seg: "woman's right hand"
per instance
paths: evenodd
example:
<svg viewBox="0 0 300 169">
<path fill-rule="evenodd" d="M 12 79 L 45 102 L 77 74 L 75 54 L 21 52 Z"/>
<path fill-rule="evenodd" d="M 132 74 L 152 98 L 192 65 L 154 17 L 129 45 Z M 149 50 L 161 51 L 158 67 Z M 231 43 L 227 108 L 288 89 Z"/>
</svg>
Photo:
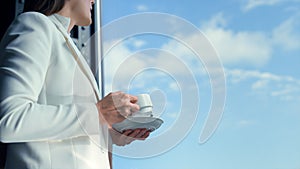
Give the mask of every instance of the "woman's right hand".
<svg viewBox="0 0 300 169">
<path fill-rule="evenodd" d="M 121 92 L 112 92 L 106 96 L 96 104 L 100 116 L 101 115 L 105 119 L 109 126 L 112 126 L 113 124 L 121 122 L 127 117 L 133 113 L 139 110 L 139 106 L 136 104 L 137 100 L 137 97 Z"/>
</svg>

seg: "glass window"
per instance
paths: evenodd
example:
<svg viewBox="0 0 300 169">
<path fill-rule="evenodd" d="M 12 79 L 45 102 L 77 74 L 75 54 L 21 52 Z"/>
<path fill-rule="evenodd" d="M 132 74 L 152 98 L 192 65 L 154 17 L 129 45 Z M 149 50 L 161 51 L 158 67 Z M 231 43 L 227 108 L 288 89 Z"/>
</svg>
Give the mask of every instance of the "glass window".
<svg viewBox="0 0 300 169">
<path fill-rule="evenodd" d="M 154 116 L 160 118 L 164 121 L 161 127 L 152 133 L 146 141 L 137 141 L 125 147 L 114 147 L 114 169 L 169 169 L 197 168 L 214 169 L 227 169 L 231 168 L 248 169 L 259 168 L 274 169 L 278 168 L 295 169 L 300 167 L 300 135 L 300 107 L 300 77 L 298 69 L 300 62 L 299 54 L 300 50 L 299 40 L 300 36 L 299 2 L 293 1 L 268 3 L 270 1 L 262 1 L 258 2 L 250 0 L 239 1 L 233 0 L 223 1 L 219 0 L 205 1 L 153 0 L 149 1 L 133 0 L 128 1 L 120 0 L 102 0 L 102 38 L 104 74 L 104 94 L 120 90 L 131 94 L 150 93 L 154 108 Z"/>
</svg>

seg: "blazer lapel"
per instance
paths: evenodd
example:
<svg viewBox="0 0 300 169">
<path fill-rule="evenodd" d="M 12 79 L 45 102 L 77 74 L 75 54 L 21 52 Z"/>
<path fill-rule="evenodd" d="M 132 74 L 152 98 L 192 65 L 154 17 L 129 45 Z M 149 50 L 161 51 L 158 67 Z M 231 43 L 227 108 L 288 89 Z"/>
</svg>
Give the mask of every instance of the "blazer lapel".
<svg viewBox="0 0 300 169">
<path fill-rule="evenodd" d="M 61 32 L 65 39 L 68 47 L 74 58 L 82 71 L 88 79 L 92 86 L 94 90 L 97 100 L 100 100 L 100 94 L 98 93 L 99 89 L 94 76 L 89 66 L 85 60 L 81 53 L 78 49 L 69 35 L 70 34 L 67 34 L 66 30 L 62 25 L 58 19 L 57 20 L 56 16 L 53 15 L 49 17 L 56 26 L 59 31 Z"/>
</svg>

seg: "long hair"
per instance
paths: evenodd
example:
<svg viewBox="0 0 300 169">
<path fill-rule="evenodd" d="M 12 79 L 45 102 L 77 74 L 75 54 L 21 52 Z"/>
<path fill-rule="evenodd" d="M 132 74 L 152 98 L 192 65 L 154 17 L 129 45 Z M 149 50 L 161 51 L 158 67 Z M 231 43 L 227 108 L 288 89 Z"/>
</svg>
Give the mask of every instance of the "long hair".
<svg viewBox="0 0 300 169">
<path fill-rule="evenodd" d="M 65 0 L 25 0 L 24 8 L 23 12 L 35 11 L 38 12 L 43 13 L 43 14 L 48 16 L 53 14 L 56 13 L 62 9 L 65 3 Z"/>
</svg>

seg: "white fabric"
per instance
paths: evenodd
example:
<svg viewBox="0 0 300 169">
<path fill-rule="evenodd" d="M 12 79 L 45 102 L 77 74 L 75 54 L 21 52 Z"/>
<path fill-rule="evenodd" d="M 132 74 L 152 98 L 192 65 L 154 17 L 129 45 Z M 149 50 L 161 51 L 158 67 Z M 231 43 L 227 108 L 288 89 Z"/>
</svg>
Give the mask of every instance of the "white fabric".
<svg viewBox="0 0 300 169">
<path fill-rule="evenodd" d="M 8 143 L 8 149 L 6 165 L 6 169 L 109 169 L 109 164 L 107 150 L 107 145 L 108 133 L 106 124 L 100 124 L 97 109 L 95 105 L 97 101 L 98 89 L 92 74 L 88 66 L 72 41 L 67 31 L 70 20 L 56 14 L 48 17 L 42 14 L 35 12 L 29 12 L 20 15 L 11 25 L 1 42 L 0 49 L 0 141 Z M 75 60 L 67 45 L 65 38 L 69 39 L 71 46 L 76 52 L 79 62 Z M 81 68 L 78 63 L 83 64 Z"/>
</svg>

